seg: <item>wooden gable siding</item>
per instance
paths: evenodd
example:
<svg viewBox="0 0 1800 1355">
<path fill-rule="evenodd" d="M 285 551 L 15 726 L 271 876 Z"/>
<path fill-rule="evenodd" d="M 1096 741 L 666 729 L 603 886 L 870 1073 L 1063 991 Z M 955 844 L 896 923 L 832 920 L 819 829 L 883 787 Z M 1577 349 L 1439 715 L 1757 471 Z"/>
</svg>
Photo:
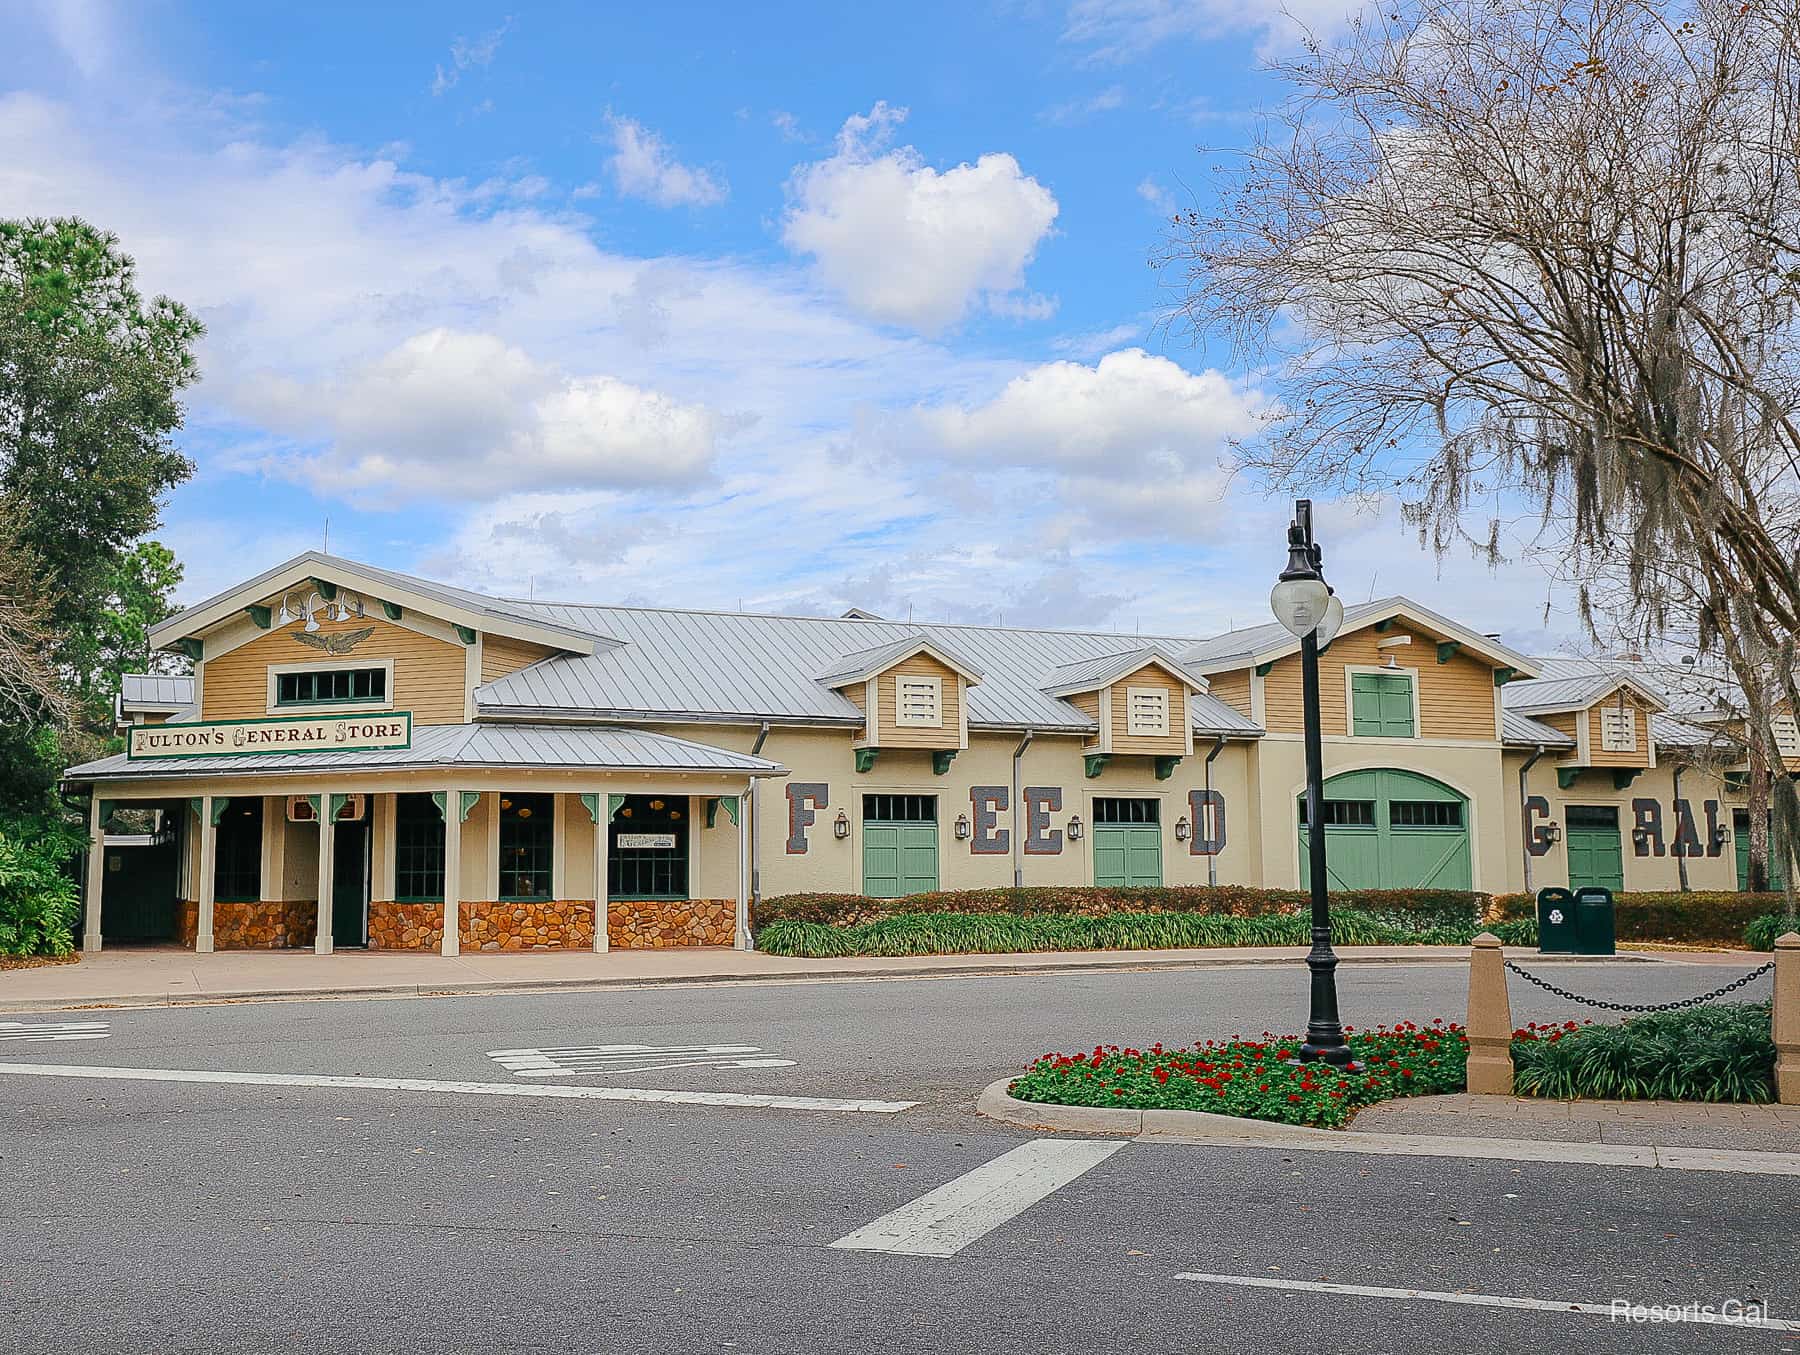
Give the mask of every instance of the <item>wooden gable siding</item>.
<svg viewBox="0 0 1800 1355">
<path fill-rule="evenodd" d="M 1212 675 L 1208 679 L 1210 694 L 1247 717 L 1252 716 L 1251 679 L 1251 669 L 1246 668 Z"/>
<path fill-rule="evenodd" d="M 878 714 L 876 736 L 871 742 L 880 747 L 942 750 L 959 748 L 962 744 L 961 722 L 962 712 L 961 679 L 955 671 L 922 652 L 893 666 L 877 676 Z M 900 726 L 896 723 L 898 679 L 901 675 L 935 677 L 941 680 L 941 725 L 937 727 Z M 861 693 L 847 691 L 852 700 L 859 700 Z"/>
<path fill-rule="evenodd" d="M 345 621 L 320 620 L 317 635 L 334 635 L 371 627 L 374 633 L 344 656 L 328 656 L 292 638 L 304 630 L 301 620 L 271 631 L 201 666 L 202 720 L 262 718 L 270 715 L 268 695 L 269 666 L 317 661 L 323 663 L 393 660 L 392 709 L 411 711 L 416 724 L 464 723 L 465 713 L 465 650 L 459 645 L 432 638 L 372 615 Z"/>
<path fill-rule="evenodd" d="M 1618 694 L 1616 690 L 1604 700 L 1580 713 L 1580 719 L 1587 722 L 1588 748 L 1588 765 L 1598 767 L 1639 768 L 1649 766 L 1649 726 L 1650 708 L 1634 695 L 1627 694 L 1627 706 L 1635 710 L 1635 743 L 1631 751 L 1608 751 L 1603 747 L 1601 708 L 1618 706 Z"/>
<path fill-rule="evenodd" d="M 1578 714 L 1574 712 L 1562 712 L 1553 714 L 1535 715 L 1531 718 L 1556 730 L 1572 739 L 1578 739 Z M 1564 752 L 1564 758 L 1572 759 L 1577 756 L 1577 749 L 1569 749 Z"/>
<path fill-rule="evenodd" d="M 1396 623 L 1384 633 L 1377 633 L 1372 625 L 1338 635 L 1320 659 L 1320 701 L 1324 735 L 1349 735 L 1346 667 L 1378 668 L 1391 651 L 1400 670 L 1413 670 L 1418 688 L 1419 737 L 1497 741 L 1496 691 L 1491 664 L 1459 652 L 1444 664 L 1438 664 L 1435 639 Z M 1272 732 L 1299 733 L 1303 730 L 1301 658 L 1295 653 L 1276 661 L 1264 682 L 1265 727 Z M 1386 650 L 1377 648 L 1377 642 L 1411 634 L 1413 643 Z"/>
<path fill-rule="evenodd" d="M 1182 756 L 1187 748 L 1185 722 L 1189 720 L 1185 687 L 1159 666 L 1148 665 L 1112 684 L 1111 707 L 1111 752 L 1125 755 Z M 1129 707 L 1128 690 L 1133 687 L 1159 689 L 1166 692 L 1169 717 L 1169 734 L 1162 736 L 1134 736 L 1129 734 Z"/>
<path fill-rule="evenodd" d="M 1065 699 L 1095 723 L 1096 731 L 1085 741 L 1088 747 L 1096 747 L 1100 744 L 1099 726 L 1101 718 L 1099 693 L 1095 691 L 1075 694 Z"/>
<path fill-rule="evenodd" d="M 553 655 L 558 651 L 540 644 L 484 633 L 482 640 L 481 682 L 488 683 Z"/>
</svg>

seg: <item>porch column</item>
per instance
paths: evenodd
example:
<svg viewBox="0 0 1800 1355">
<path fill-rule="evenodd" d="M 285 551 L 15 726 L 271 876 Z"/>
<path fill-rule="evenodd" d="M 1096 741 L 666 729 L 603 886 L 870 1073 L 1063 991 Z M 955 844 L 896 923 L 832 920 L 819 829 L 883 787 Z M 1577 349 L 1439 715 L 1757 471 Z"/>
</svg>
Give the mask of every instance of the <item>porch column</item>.
<svg viewBox="0 0 1800 1355">
<path fill-rule="evenodd" d="M 99 953 L 102 948 L 102 899 L 105 868 L 104 825 L 101 809 L 100 787 L 95 785 L 90 806 L 90 838 L 86 878 L 86 895 L 84 907 L 83 948 L 84 953 Z"/>
<path fill-rule="evenodd" d="M 214 796 L 204 794 L 200 799 L 200 838 L 196 941 L 195 946 L 196 953 L 210 953 L 214 951 L 214 927 L 217 832 Z"/>
<path fill-rule="evenodd" d="M 595 953 L 607 953 L 610 947 L 608 905 L 609 840 L 611 818 L 611 796 L 606 790 L 595 792 L 593 799 L 595 827 L 594 874 L 595 882 L 595 919 L 593 949 Z"/>
<path fill-rule="evenodd" d="M 319 794 L 318 884 L 315 891 L 318 896 L 314 953 L 321 955 L 331 954 L 333 949 L 332 911 L 334 836 L 333 825 L 333 795 L 323 789 Z"/>
<path fill-rule="evenodd" d="M 739 802 L 739 812 L 737 816 L 737 878 L 734 943 L 736 948 L 747 951 L 753 949 L 748 901 L 748 834 L 750 830 L 750 797 L 755 786 L 750 782 Z"/>
<path fill-rule="evenodd" d="M 443 895 L 444 924 L 441 951 L 444 956 L 455 956 L 460 954 L 460 910 L 462 843 L 461 792 L 455 788 L 441 792 L 445 835 L 444 846 Z"/>
</svg>

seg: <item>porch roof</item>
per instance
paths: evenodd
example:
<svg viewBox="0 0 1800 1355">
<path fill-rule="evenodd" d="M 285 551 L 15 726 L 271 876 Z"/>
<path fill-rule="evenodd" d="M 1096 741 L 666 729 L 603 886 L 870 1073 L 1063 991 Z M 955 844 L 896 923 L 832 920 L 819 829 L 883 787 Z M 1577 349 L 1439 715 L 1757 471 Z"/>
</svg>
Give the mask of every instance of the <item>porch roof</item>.
<svg viewBox="0 0 1800 1355">
<path fill-rule="evenodd" d="M 68 769 L 63 780 L 77 784 L 123 780 L 162 780 L 277 773 L 357 772 L 449 768 L 707 772 L 759 776 L 784 776 L 789 769 L 768 759 L 666 735 L 611 726 L 475 723 L 416 727 L 411 747 L 399 749 L 286 753 L 274 752 L 132 759 L 119 754 Z"/>
</svg>

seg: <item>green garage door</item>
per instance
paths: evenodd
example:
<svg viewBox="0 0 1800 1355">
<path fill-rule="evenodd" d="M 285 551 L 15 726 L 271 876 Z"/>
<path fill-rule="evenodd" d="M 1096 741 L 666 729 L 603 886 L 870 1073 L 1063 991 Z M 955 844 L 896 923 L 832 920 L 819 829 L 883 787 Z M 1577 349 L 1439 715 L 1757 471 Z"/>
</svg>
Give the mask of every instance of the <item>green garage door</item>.
<svg viewBox="0 0 1800 1355">
<path fill-rule="evenodd" d="M 1748 889 L 1748 875 L 1750 848 L 1749 815 L 1746 809 L 1733 810 L 1733 834 L 1735 850 L 1737 887 L 1740 892 Z M 1768 885 L 1771 890 L 1779 891 L 1785 888 L 1780 867 L 1775 855 L 1772 851 Z"/>
<path fill-rule="evenodd" d="M 864 795 L 863 848 L 863 894 L 889 899 L 938 889 L 938 833 L 935 795 L 879 795 Z"/>
<path fill-rule="evenodd" d="M 1094 802 L 1093 862 L 1095 886 L 1115 887 L 1156 887 L 1162 885 L 1162 836 L 1159 801 L 1153 798 L 1096 798 Z"/>
<path fill-rule="evenodd" d="M 1473 888 L 1467 800 L 1451 788 L 1427 777 L 1396 769 L 1374 769 L 1341 774 L 1327 779 L 1324 788 L 1328 886 L 1333 889 L 1422 888 L 1467 890 Z M 1302 888 L 1310 885 L 1305 796 L 1299 801 L 1299 845 Z"/>
<path fill-rule="evenodd" d="M 1565 840 L 1570 888 L 1604 887 L 1617 892 L 1624 889 L 1622 845 L 1617 807 L 1565 806 Z"/>
</svg>

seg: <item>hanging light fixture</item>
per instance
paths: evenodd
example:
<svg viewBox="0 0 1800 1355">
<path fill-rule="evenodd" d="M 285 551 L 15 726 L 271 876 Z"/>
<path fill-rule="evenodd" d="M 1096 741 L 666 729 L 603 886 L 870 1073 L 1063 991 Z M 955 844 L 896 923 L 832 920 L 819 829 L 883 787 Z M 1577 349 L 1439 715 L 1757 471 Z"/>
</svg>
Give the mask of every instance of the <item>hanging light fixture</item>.
<svg viewBox="0 0 1800 1355">
<path fill-rule="evenodd" d="M 1071 816 L 1067 826 L 1067 835 L 1070 840 L 1079 840 L 1083 837 L 1084 828 L 1079 814 Z"/>
<path fill-rule="evenodd" d="M 954 825 L 954 833 L 957 840 L 965 840 L 969 838 L 971 829 L 969 819 L 966 813 L 958 815 Z"/>
<path fill-rule="evenodd" d="M 1191 835 L 1191 824 L 1185 815 L 1178 819 L 1175 828 L 1175 836 L 1177 841 L 1182 842 L 1188 841 Z"/>
<path fill-rule="evenodd" d="M 846 812 L 840 809 L 833 823 L 834 836 L 840 840 L 847 839 L 850 832 L 850 824 Z"/>
</svg>

